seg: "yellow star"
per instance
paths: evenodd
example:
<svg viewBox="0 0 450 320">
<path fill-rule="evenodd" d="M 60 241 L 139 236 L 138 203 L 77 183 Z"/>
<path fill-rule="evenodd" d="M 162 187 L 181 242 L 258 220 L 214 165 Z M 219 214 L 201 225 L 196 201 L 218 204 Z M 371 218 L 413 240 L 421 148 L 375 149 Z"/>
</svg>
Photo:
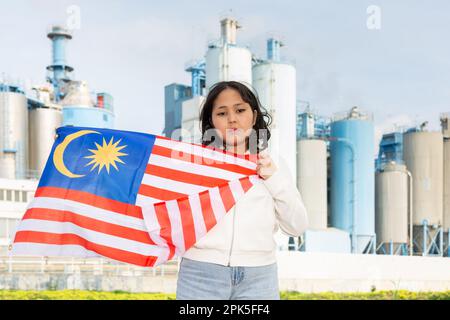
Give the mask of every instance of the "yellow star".
<svg viewBox="0 0 450 320">
<path fill-rule="evenodd" d="M 98 175 L 104 166 L 109 175 L 111 164 L 118 172 L 119 170 L 117 166 L 116 167 L 116 162 L 119 162 L 125 164 L 119 157 L 129 155 L 118 151 L 126 147 L 126 145 L 122 146 L 118 146 L 121 140 L 121 139 L 113 143 L 114 136 L 110 139 L 108 145 L 103 137 L 103 145 L 101 146 L 95 142 L 97 149 L 87 149 L 94 154 L 83 158 L 93 159 L 85 166 L 92 165 L 91 171 L 98 167 Z"/>
</svg>

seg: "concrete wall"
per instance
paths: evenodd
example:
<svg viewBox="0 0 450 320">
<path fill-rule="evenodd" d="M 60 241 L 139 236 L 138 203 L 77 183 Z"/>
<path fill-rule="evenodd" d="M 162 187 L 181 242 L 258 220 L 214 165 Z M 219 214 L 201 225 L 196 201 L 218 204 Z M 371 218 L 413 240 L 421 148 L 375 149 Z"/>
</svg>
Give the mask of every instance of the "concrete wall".
<svg viewBox="0 0 450 320">
<path fill-rule="evenodd" d="M 367 292 L 373 289 L 380 290 L 440 291 L 450 290 L 450 257 L 433 257 L 374 255 L 326 253 L 278 252 L 278 262 L 280 289 L 305 292 L 321 292 L 325 291 L 344 292 Z"/>
</svg>

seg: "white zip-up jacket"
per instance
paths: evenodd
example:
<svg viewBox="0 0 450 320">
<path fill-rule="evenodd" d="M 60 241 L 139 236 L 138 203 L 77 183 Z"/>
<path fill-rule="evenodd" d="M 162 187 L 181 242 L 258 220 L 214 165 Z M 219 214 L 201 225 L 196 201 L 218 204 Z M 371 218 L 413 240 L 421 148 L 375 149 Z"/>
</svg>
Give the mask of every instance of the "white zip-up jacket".
<svg viewBox="0 0 450 320">
<path fill-rule="evenodd" d="M 214 227 L 192 247 L 184 253 L 183 257 L 197 261 L 208 262 L 228 266 L 262 266 L 276 262 L 276 242 L 274 237 L 279 227 L 287 235 L 298 237 L 308 228 L 308 220 L 306 210 L 300 194 L 295 185 L 284 160 L 280 158 L 280 166 L 275 162 L 277 169 L 271 177 L 259 184 L 252 186 Z"/>
</svg>

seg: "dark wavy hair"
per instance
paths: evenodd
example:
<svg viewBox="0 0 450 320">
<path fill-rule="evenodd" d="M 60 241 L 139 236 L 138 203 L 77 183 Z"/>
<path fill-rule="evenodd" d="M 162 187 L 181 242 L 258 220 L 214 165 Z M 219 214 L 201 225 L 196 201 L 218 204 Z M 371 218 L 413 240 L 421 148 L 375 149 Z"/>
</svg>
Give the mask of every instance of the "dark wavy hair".
<svg viewBox="0 0 450 320">
<path fill-rule="evenodd" d="M 272 119 L 270 115 L 261 104 L 255 90 L 244 84 L 236 81 L 223 81 L 215 84 L 211 87 L 201 110 L 200 117 L 202 137 L 202 144 L 207 145 L 211 144 L 216 145 L 221 144 L 225 147 L 225 141 L 215 141 L 215 136 L 210 138 L 205 134 L 209 129 L 213 129 L 212 116 L 213 105 L 216 99 L 221 92 L 226 89 L 234 89 L 239 93 L 243 101 L 249 104 L 252 110 L 257 112 L 257 115 L 252 134 L 256 134 L 256 151 L 254 146 L 249 146 L 249 137 L 247 137 L 247 149 L 250 149 L 250 153 L 258 153 L 262 150 L 266 149 L 271 135 L 269 129 Z"/>
</svg>

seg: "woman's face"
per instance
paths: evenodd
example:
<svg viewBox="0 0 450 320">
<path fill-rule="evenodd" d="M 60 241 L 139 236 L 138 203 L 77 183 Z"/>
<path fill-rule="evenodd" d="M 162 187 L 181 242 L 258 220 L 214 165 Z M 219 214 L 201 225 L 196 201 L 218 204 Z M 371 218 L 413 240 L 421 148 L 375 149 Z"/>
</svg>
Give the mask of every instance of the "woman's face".
<svg viewBox="0 0 450 320">
<path fill-rule="evenodd" d="M 227 88 L 218 95 L 213 104 L 212 117 L 212 123 L 221 139 L 229 146 L 240 146 L 245 143 L 246 137 L 250 135 L 252 128 L 256 122 L 257 112 L 253 110 L 250 105 L 243 100 L 239 92 L 235 89 Z"/>
</svg>

